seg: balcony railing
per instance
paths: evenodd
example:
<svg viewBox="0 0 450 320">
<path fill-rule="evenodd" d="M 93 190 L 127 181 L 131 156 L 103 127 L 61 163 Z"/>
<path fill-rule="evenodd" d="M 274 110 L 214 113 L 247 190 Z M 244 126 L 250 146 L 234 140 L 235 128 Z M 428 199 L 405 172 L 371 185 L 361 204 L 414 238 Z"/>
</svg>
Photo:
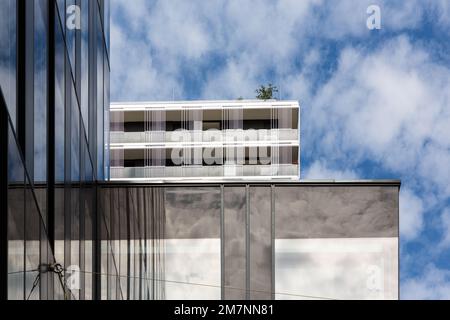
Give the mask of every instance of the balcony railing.
<svg viewBox="0 0 450 320">
<path fill-rule="evenodd" d="M 279 165 L 235 165 L 213 166 L 195 166 L 173 167 L 111 167 L 111 179 L 129 179 L 162 178 L 197 178 L 204 177 L 215 178 L 225 177 L 223 178 L 244 177 L 265 177 L 288 176 L 298 176 L 299 172 L 298 165 L 292 164 L 283 164 Z"/>
<path fill-rule="evenodd" d="M 276 129 L 272 130 L 235 130 L 213 131 L 199 131 L 183 132 L 191 134 L 186 139 L 180 131 L 164 132 L 166 131 L 138 132 L 110 132 L 111 141 L 110 142 L 114 144 L 137 143 L 174 143 L 195 142 L 199 143 L 203 142 L 232 141 L 247 141 L 258 142 L 265 141 L 269 142 L 288 141 L 299 141 L 298 129 Z"/>
</svg>

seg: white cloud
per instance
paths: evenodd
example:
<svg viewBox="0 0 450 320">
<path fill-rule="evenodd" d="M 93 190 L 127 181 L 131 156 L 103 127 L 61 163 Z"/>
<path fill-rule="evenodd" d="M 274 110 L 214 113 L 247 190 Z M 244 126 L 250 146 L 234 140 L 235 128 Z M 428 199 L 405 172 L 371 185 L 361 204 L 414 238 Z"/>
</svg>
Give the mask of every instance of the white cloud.
<svg viewBox="0 0 450 320">
<path fill-rule="evenodd" d="M 399 37 L 389 42 L 374 52 L 367 51 L 351 47 L 343 50 L 340 57 L 338 68 L 331 78 L 318 92 L 310 102 L 310 108 L 303 112 L 303 121 L 309 124 L 305 129 L 309 137 L 314 137 L 314 145 L 321 147 L 317 151 L 323 157 L 331 158 L 356 164 L 369 159 L 405 177 L 414 176 L 433 187 L 442 191 L 444 197 L 450 195 L 448 184 L 450 173 L 447 164 L 450 160 L 450 153 L 448 146 L 450 115 L 450 69 L 434 63 L 425 50 L 412 44 L 407 37 Z"/>
<path fill-rule="evenodd" d="M 423 228 L 424 220 L 424 205 L 422 200 L 414 194 L 411 190 L 407 189 L 402 189 L 400 195 L 400 234 L 403 240 L 410 240 L 415 238 L 419 235 Z"/>
<path fill-rule="evenodd" d="M 448 28 L 450 25 L 450 2 L 447 0 L 429 0 L 431 1 L 431 5 L 436 15 L 437 15 L 439 24 L 443 26 Z"/>
<path fill-rule="evenodd" d="M 401 286 L 401 298 L 409 300 L 418 300 L 427 299 L 431 300 L 450 299 L 450 271 L 437 268 L 434 264 L 430 264 L 425 269 L 422 275 L 415 278 L 405 279 Z"/>
<path fill-rule="evenodd" d="M 423 48 L 414 46 L 407 37 L 398 37 L 373 52 L 358 48 L 348 47 L 342 51 L 337 70 L 330 79 L 309 102 L 310 107 L 303 111 L 303 123 L 308 123 L 304 128 L 308 137 L 312 137 L 314 142 L 309 145 L 316 148 L 312 154 L 325 158 L 333 165 L 345 163 L 351 166 L 357 166 L 368 160 L 376 163 L 388 170 L 397 173 L 399 177 L 408 177 L 419 182 L 427 194 L 432 191 L 442 200 L 450 195 L 449 183 L 450 175 L 450 153 L 448 143 L 450 116 L 448 112 L 450 108 L 450 70 L 435 63 Z M 401 201 L 401 234 L 404 240 L 411 240 L 418 236 L 424 227 L 423 222 L 424 211 L 431 206 L 423 195 L 417 197 L 411 189 L 403 189 Z"/>
<path fill-rule="evenodd" d="M 358 175 L 353 170 L 349 170 L 331 169 L 324 160 L 317 160 L 307 168 L 305 172 L 301 179 L 318 179 L 339 180 L 354 180 L 358 179 Z"/>
<path fill-rule="evenodd" d="M 147 39 L 154 46 L 162 53 L 166 54 L 173 58 L 192 59 L 196 59 L 200 58 L 215 46 L 216 42 L 212 37 L 214 35 L 213 30 L 209 29 L 208 24 L 213 19 L 214 15 L 208 14 L 208 10 L 211 6 L 202 1 L 202 7 L 198 2 L 192 1 L 174 0 L 176 1 L 160 1 L 156 2 L 149 12 L 148 19 L 148 23 L 146 27 Z"/>
<path fill-rule="evenodd" d="M 150 43 L 141 40 L 130 35 L 130 31 L 125 27 L 117 23 L 112 23 L 111 28 L 111 93 L 113 101 L 116 100 L 124 101 L 129 100 L 171 100 L 173 91 L 182 92 L 180 85 L 176 81 L 176 74 L 172 73 L 163 66 L 155 65 L 154 60 L 151 54 L 152 47 Z M 125 12 L 125 16 L 132 15 L 132 13 Z"/>
<path fill-rule="evenodd" d="M 121 79 L 112 83 L 113 98 L 128 99 L 160 99 L 172 97 L 172 90 L 176 89 L 176 98 L 185 99 L 184 88 L 190 85 L 183 77 L 182 69 L 194 72 L 194 77 L 201 77 L 199 83 L 205 83 L 198 94 L 202 98 L 234 98 L 238 96 L 253 97 L 255 87 L 262 82 L 276 82 L 287 87 L 285 80 L 294 76 L 292 62 L 301 60 L 311 52 L 304 46 L 313 40 L 319 42 L 325 39 L 343 39 L 348 36 L 369 37 L 365 22 L 367 18 L 366 8 L 374 1 L 365 0 L 356 2 L 349 0 L 330 2 L 319 0 L 296 1 L 286 0 L 275 2 L 268 0 L 239 1 L 235 0 L 203 1 L 199 0 L 187 1 L 180 0 L 162 1 L 132 0 L 112 0 L 112 32 L 112 58 L 113 62 L 112 79 Z M 417 27 L 425 8 L 422 1 L 413 0 L 406 2 L 380 1 L 386 26 L 390 30 L 405 30 Z M 200 69 L 213 57 L 225 58 L 225 64 L 219 69 L 205 70 Z M 444 17 L 442 12 L 447 5 L 443 2 L 436 11 Z M 273 70 L 273 75 L 267 79 L 267 70 Z M 116 38 L 117 32 L 122 32 L 123 39 Z M 305 57 L 306 64 L 314 63 L 309 58 Z M 126 77 L 126 73 L 134 75 Z"/>
<path fill-rule="evenodd" d="M 435 24 L 445 30 L 450 24 L 450 3 L 446 0 L 412 0 L 404 1 L 380 0 L 376 1 L 370 0 L 343 0 L 330 2 L 322 1 L 318 7 L 325 10 L 320 11 L 323 17 L 314 21 L 314 29 L 324 37 L 334 39 L 340 39 L 351 36 L 356 37 L 369 36 L 370 31 L 365 27 L 368 16 L 366 10 L 369 5 L 378 5 L 381 10 L 382 30 L 395 31 L 412 31 L 420 29 L 425 18 L 425 15 L 432 15 L 437 18 L 433 20 Z"/>
<path fill-rule="evenodd" d="M 111 10 L 112 22 L 113 24 L 126 23 L 126 28 L 132 33 L 136 33 L 142 31 L 142 27 L 148 23 L 148 18 L 151 8 L 148 0 L 134 0 L 131 2 L 127 0 L 111 0 Z M 124 22 L 118 19 L 119 16 L 123 16 Z M 110 37 L 112 41 L 116 40 L 112 37 Z"/>
<path fill-rule="evenodd" d="M 442 239 L 439 245 L 440 248 L 448 248 L 450 245 L 450 208 L 446 208 L 442 213 L 440 219 L 443 235 Z"/>
</svg>

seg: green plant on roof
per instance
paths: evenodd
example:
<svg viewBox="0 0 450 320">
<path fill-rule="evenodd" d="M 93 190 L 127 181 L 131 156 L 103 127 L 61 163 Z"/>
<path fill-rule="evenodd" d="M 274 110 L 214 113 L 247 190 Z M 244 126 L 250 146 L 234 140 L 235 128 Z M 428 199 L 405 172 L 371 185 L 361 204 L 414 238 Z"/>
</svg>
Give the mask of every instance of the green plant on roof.
<svg viewBox="0 0 450 320">
<path fill-rule="evenodd" d="M 261 85 L 256 91 L 257 95 L 256 98 L 260 100 L 269 100 L 274 99 L 274 93 L 278 93 L 278 88 L 269 83 L 267 86 Z"/>
</svg>

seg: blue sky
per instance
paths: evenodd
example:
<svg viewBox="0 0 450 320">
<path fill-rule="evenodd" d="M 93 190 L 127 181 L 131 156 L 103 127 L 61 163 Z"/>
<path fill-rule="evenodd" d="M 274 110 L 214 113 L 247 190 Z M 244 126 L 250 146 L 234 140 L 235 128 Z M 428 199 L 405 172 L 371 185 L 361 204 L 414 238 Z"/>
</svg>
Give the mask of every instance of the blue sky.
<svg viewBox="0 0 450 320">
<path fill-rule="evenodd" d="M 281 99 L 299 99 L 302 109 L 302 178 L 375 179 L 394 178 L 402 180 L 400 211 L 401 221 L 401 298 L 450 299 L 450 0 L 409 0 L 405 1 L 353 0 L 330 1 L 320 0 L 251 0 L 203 1 L 169 0 L 159 1 L 137 0 L 111 0 L 111 101 L 144 100 L 173 100 L 254 98 L 254 91 L 260 84 L 272 82 L 279 87 Z M 366 27 L 367 7 L 373 3 L 381 8 L 382 30 L 370 30 Z"/>
</svg>

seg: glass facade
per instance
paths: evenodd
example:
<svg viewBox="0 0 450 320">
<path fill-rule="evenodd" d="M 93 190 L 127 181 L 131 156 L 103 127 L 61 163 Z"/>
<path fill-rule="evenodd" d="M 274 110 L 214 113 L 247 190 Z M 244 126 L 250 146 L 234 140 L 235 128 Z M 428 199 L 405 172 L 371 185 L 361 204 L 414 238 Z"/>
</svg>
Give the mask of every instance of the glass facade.
<svg viewBox="0 0 450 320">
<path fill-rule="evenodd" d="M 313 188 L 301 188 L 283 187 L 275 189 L 275 274 L 276 292 L 275 299 L 398 299 L 398 293 L 398 191 L 394 188 L 385 188 L 379 187 L 365 188 L 320 186 Z"/>
<path fill-rule="evenodd" d="M 103 229 L 113 240 L 108 243 L 102 234 L 102 299 L 159 299 L 200 300 L 215 299 L 238 300 L 305 299 L 398 299 L 398 183 L 300 183 L 278 184 L 219 184 L 145 185 L 109 183 L 100 188 L 106 224 Z"/>
<path fill-rule="evenodd" d="M 2 298 L 15 299 L 92 299 L 100 296 L 100 282 L 96 283 L 95 271 L 101 266 L 95 257 L 99 249 L 94 246 L 99 227 L 105 218 L 97 211 L 96 182 L 107 180 L 109 175 L 109 35 L 109 0 L 0 0 L 0 56 L 1 126 L 5 133 L 1 146 L 3 174 L 1 178 L 3 223 L 2 236 L 2 265 L 7 285 L 1 292 Z M 71 279 L 73 286 L 74 290 L 69 289 Z"/>
</svg>

